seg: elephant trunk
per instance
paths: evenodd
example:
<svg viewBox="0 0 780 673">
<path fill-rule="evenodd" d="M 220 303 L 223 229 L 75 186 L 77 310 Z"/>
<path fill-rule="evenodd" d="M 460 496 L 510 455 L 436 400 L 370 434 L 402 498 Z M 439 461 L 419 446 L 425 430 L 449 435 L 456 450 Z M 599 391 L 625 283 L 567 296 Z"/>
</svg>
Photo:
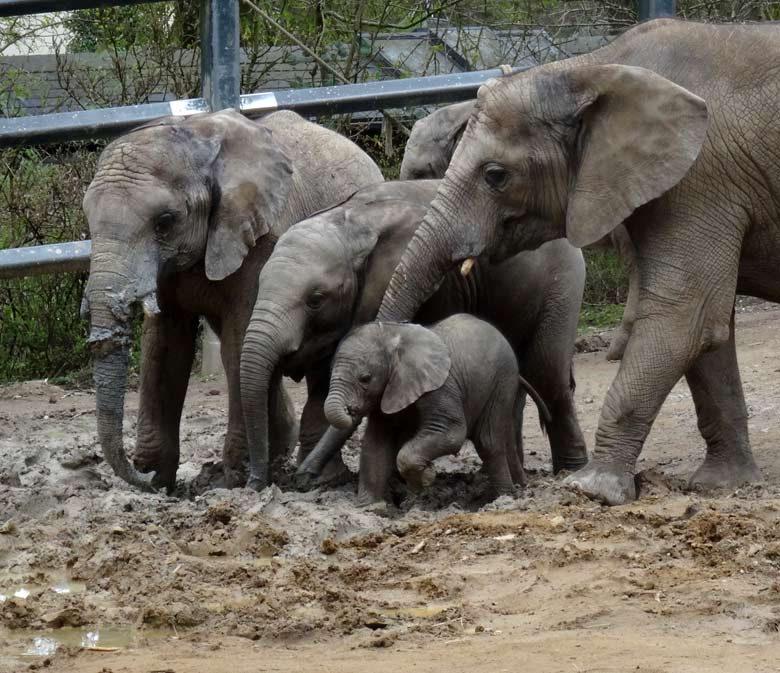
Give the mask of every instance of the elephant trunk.
<svg viewBox="0 0 780 673">
<path fill-rule="evenodd" d="M 324 413 L 329 424 L 338 429 L 347 430 L 352 428 L 356 425 L 356 421 L 353 417 L 347 402 L 348 396 L 348 389 L 346 385 L 334 376 L 331 381 L 330 389 L 324 405 Z"/>
<path fill-rule="evenodd" d="M 119 302 L 116 292 L 105 293 L 105 288 L 116 286 L 117 276 L 106 274 L 92 273 L 82 311 L 90 313 L 91 323 L 90 342 L 94 364 L 94 378 L 96 390 L 96 407 L 98 434 L 105 459 L 120 478 L 144 491 L 150 492 L 154 490 L 151 484 L 151 477 L 140 473 L 130 464 L 124 451 L 122 434 L 123 412 L 131 336 L 130 308 L 126 302 Z"/>
<path fill-rule="evenodd" d="M 247 329 L 242 350 L 240 374 L 241 380 L 241 397 L 244 414 L 250 465 L 250 473 L 247 486 L 260 491 L 269 484 L 269 417 L 270 391 L 280 374 L 279 368 L 282 358 L 296 349 L 302 337 L 302 328 L 290 323 L 282 308 L 268 301 L 260 301 L 256 307 Z"/>
<path fill-rule="evenodd" d="M 448 176 L 406 249 L 390 281 L 378 313 L 377 321 L 402 322 L 412 320 L 422 305 L 436 292 L 444 277 L 456 263 L 479 256 L 485 246 L 480 234 L 474 227 L 458 226 L 458 221 L 469 225 L 472 221 L 464 217 L 464 213 L 469 211 L 462 202 L 457 179 L 452 179 Z M 469 265 L 463 273 L 468 273 Z"/>
</svg>

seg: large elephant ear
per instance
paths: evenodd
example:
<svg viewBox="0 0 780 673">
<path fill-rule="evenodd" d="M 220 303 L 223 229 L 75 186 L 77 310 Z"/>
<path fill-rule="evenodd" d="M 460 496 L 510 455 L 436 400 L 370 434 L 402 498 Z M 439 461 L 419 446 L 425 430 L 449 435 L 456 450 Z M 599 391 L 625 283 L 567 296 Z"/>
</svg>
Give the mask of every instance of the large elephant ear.
<svg viewBox="0 0 780 673">
<path fill-rule="evenodd" d="M 235 110 L 228 109 L 209 115 L 199 115 L 191 118 L 192 127 L 219 145 L 211 170 L 213 196 L 205 260 L 206 275 L 211 280 L 221 280 L 236 271 L 258 239 L 269 232 L 275 221 L 283 211 L 292 183 L 293 164 L 275 141 L 269 128 L 249 120 Z"/>
<path fill-rule="evenodd" d="M 423 394 L 441 388 L 449 375 L 451 364 L 448 348 L 441 338 L 432 331 L 419 325 L 412 324 L 394 325 L 396 332 L 393 337 L 391 353 L 390 375 L 381 400 L 381 411 L 386 414 L 397 413 L 417 401 Z"/>
<path fill-rule="evenodd" d="M 656 198 L 679 182 L 693 165 L 704 142 L 708 126 L 708 115 L 705 101 L 687 90 L 647 69 L 617 65 L 578 67 L 562 73 L 572 94 L 576 110 L 573 115 L 580 125 L 576 158 L 576 174 L 570 188 L 566 224 L 566 236 L 573 245 L 580 247 L 593 243 L 624 221 L 636 208 Z"/>
<path fill-rule="evenodd" d="M 414 231 L 422 220 L 426 211 L 423 205 L 399 199 L 361 205 L 351 210 L 345 220 L 345 230 L 349 238 L 354 268 L 360 279 L 360 292 L 352 323 L 359 324 L 374 320 L 390 280 Z M 392 183 L 384 183 L 388 188 Z"/>
</svg>

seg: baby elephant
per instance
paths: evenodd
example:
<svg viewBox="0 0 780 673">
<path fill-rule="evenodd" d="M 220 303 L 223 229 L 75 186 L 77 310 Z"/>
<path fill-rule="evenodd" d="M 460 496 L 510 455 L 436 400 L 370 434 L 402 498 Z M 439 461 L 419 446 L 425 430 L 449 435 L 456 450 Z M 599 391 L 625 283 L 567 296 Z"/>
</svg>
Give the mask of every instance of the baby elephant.
<svg viewBox="0 0 780 673">
<path fill-rule="evenodd" d="M 411 491 L 417 492 L 431 483 L 436 475 L 432 462 L 440 456 L 457 453 L 466 439 L 471 439 L 486 469 L 494 495 L 513 493 L 513 484 L 525 484 L 522 455 L 518 455 L 513 414 L 519 383 L 528 390 L 548 423 L 549 415 L 536 391 L 519 375 L 517 362 L 511 346 L 496 328 L 472 315 L 456 314 L 428 328 L 414 324 L 370 323 L 354 330 L 344 339 L 335 356 L 325 411 L 328 422 L 338 428 L 353 428 L 366 413 L 369 418 L 361 452 L 358 497 L 362 505 L 388 500 L 389 487 L 395 463 Z"/>
</svg>

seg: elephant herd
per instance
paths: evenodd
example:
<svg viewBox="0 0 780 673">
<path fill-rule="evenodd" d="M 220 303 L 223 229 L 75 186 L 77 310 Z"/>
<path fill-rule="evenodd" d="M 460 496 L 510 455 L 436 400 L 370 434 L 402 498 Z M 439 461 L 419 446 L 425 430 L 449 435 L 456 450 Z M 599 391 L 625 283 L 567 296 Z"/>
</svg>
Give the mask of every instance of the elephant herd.
<svg viewBox="0 0 780 673">
<path fill-rule="evenodd" d="M 435 457 L 456 453 L 468 437 L 478 451 L 495 495 L 523 484 L 522 419 L 527 393 L 534 398 L 549 440 L 554 471 L 569 470 L 566 483 L 609 505 L 636 499 L 635 462 L 664 399 L 683 375 L 690 386 L 707 455 L 689 485 L 704 490 L 733 487 L 761 479 L 751 451 L 734 339 L 734 305 L 736 292 L 778 302 L 780 290 L 780 25 L 706 25 L 666 19 L 640 24 L 598 51 L 487 81 L 474 100 L 449 106 L 416 123 L 407 145 L 399 181 L 386 181 L 373 161 L 350 140 L 289 112 L 275 112 L 253 123 L 234 111 L 162 119 L 120 136 L 105 149 L 83 201 L 94 248 L 82 312 L 89 316 L 95 375 L 98 434 L 107 461 L 119 477 L 141 489 L 174 488 L 179 458 L 179 425 L 202 315 L 219 335 L 230 400 L 223 463 L 226 485 L 262 489 L 274 480 L 276 467 L 299 443 L 297 480 L 304 486 L 334 484 L 345 475 L 340 449 L 363 417 L 368 418 L 360 455 L 359 502 L 384 503 L 396 475 L 414 492 L 431 483 Z M 626 314 L 608 356 L 622 361 L 603 405 L 590 461 L 575 410 L 572 358 L 586 271 L 580 246 L 612 244 L 628 267 L 631 284 Z M 137 435 L 132 465 L 125 453 L 121 428 L 135 306 L 144 308 Z M 306 380 L 308 399 L 298 422 L 281 377 Z"/>
</svg>

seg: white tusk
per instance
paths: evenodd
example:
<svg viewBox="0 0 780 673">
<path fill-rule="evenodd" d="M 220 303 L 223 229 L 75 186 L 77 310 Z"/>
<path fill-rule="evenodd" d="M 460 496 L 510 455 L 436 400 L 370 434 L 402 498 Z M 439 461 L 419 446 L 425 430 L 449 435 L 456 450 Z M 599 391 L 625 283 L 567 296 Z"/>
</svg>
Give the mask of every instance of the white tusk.
<svg viewBox="0 0 780 673">
<path fill-rule="evenodd" d="M 471 271 L 476 262 L 475 258 L 471 257 L 464 260 L 460 268 L 460 272 L 463 277 L 467 277 Z"/>
<path fill-rule="evenodd" d="M 157 301 L 156 294 L 155 292 L 151 292 L 144 297 L 142 301 L 142 305 L 145 316 L 153 316 L 159 314 L 160 310 Z"/>
</svg>

